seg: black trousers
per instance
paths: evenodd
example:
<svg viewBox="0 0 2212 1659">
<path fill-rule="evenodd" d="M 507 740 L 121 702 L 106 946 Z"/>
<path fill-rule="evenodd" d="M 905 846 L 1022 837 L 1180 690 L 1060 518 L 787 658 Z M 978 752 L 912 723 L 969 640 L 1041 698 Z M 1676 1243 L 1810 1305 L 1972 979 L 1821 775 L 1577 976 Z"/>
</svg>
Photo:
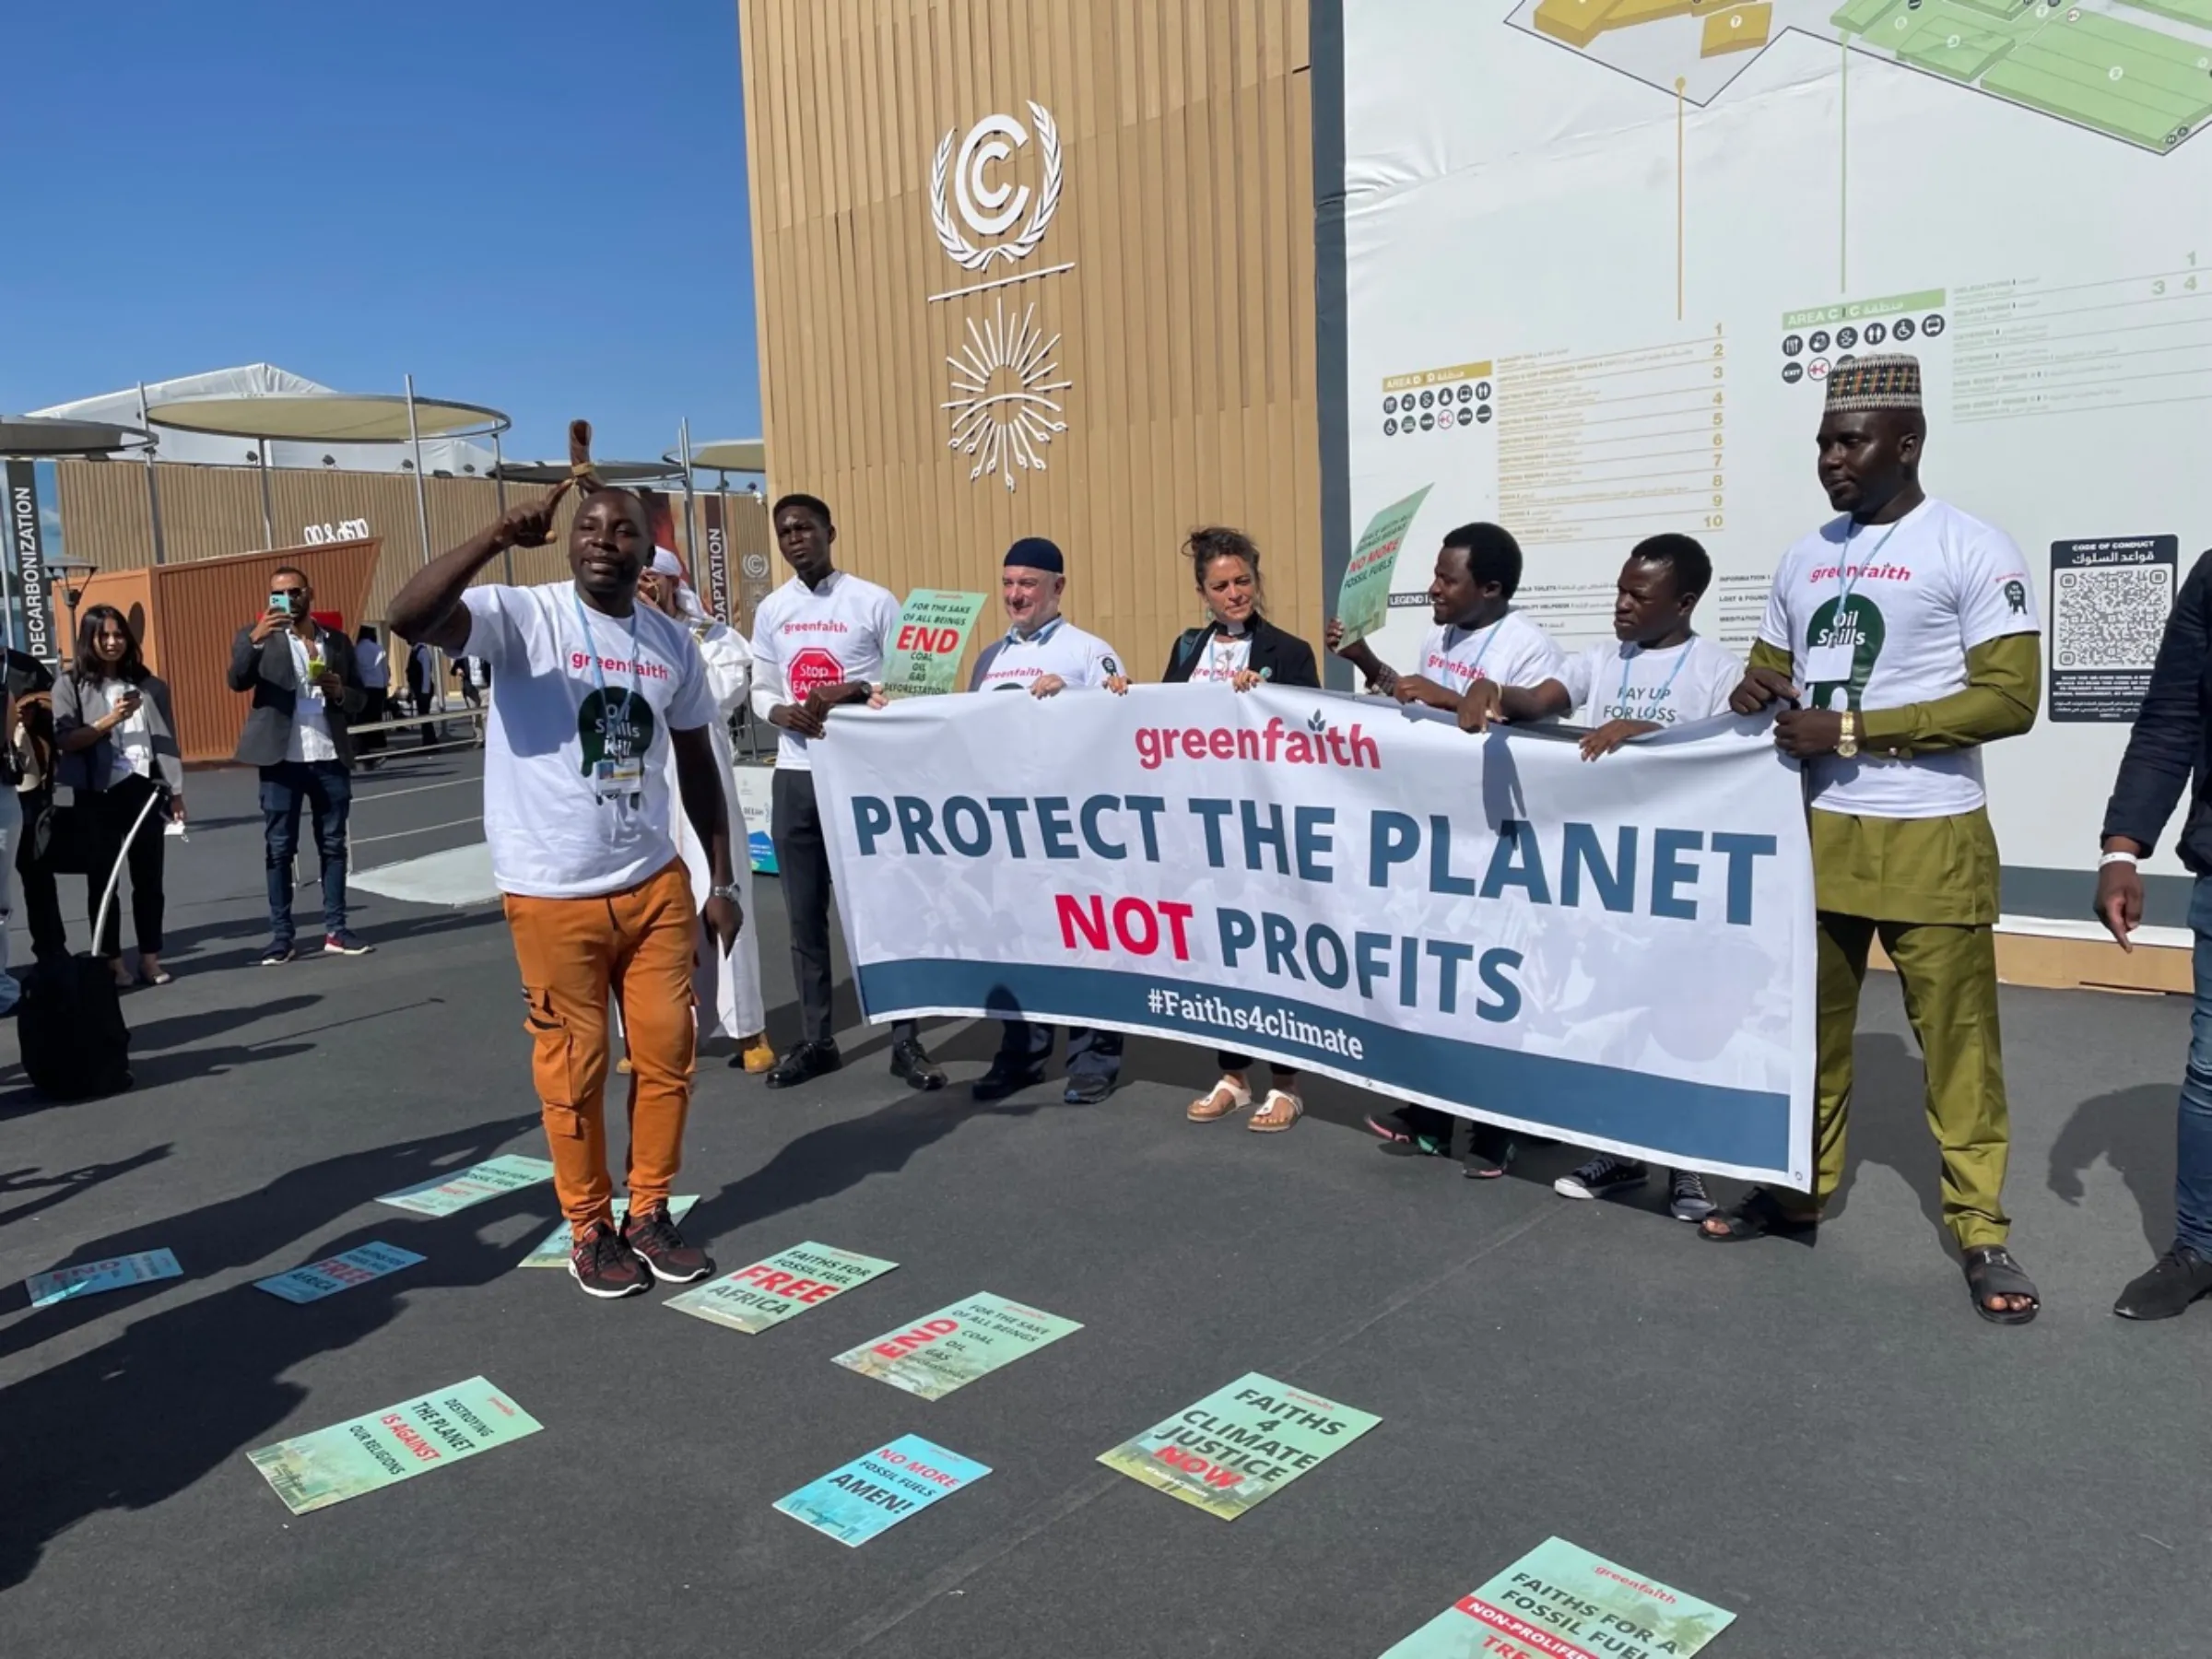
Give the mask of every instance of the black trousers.
<svg viewBox="0 0 2212 1659">
<path fill-rule="evenodd" d="M 31 834 L 32 819 L 53 804 L 51 792 L 21 795 L 25 823 L 17 843 L 15 863 L 23 893 L 24 908 L 36 959 L 65 959 L 69 954 L 66 928 L 61 909 L 53 856 L 43 860 L 34 857 Z"/>
<path fill-rule="evenodd" d="M 834 1029 L 830 913 L 832 877 L 811 771 L 778 767 L 772 774 L 771 830 L 789 915 L 792 962 L 801 1006 L 803 1039 L 808 1041 L 830 1041 Z M 893 1024 L 894 1041 L 912 1040 L 917 1034 L 917 1022 L 907 1018 Z"/>
<path fill-rule="evenodd" d="M 149 798 L 164 793 L 159 785 L 135 773 L 96 794 L 78 790 L 76 813 L 90 843 L 87 886 L 87 920 L 96 924 L 109 877 L 136 818 Z M 126 862 L 135 938 L 140 953 L 161 951 L 164 913 L 163 871 L 166 812 L 158 804 L 130 842 Z M 111 959 L 121 956 L 121 893 L 111 911 L 106 929 L 95 942 L 95 954 Z"/>
</svg>

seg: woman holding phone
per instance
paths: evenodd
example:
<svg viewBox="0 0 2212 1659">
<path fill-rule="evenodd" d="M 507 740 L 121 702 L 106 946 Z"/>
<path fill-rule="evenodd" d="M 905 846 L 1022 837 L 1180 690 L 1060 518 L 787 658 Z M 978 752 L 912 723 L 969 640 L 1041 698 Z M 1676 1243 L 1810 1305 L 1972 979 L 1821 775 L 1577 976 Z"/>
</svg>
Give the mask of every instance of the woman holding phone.
<svg viewBox="0 0 2212 1659">
<path fill-rule="evenodd" d="M 1209 618 L 1206 625 L 1184 631 L 1176 641 L 1162 677 L 1163 683 L 1225 686 L 1242 693 L 1263 684 L 1315 688 L 1320 685 L 1315 656 L 1309 643 L 1265 620 L 1259 549 L 1247 535 L 1232 528 L 1214 526 L 1193 530 L 1182 548 Z M 1248 1079 L 1252 1058 L 1223 1051 L 1215 1056 L 1223 1075 L 1206 1096 L 1191 1103 L 1185 1115 L 1193 1122 L 1214 1122 L 1253 1104 Z M 1302 1113 L 1295 1068 L 1270 1062 L 1270 1088 L 1247 1127 L 1258 1133 L 1278 1133 L 1292 1127 Z"/>
<path fill-rule="evenodd" d="M 82 616 L 73 664 L 53 688 L 55 745 L 60 756 L 57 781 L 75 789 L 75 829 L 85 845 L 88 914 L 96 925 L 110 873 L 149 800 L 158 803 L 128 843 L 127 865 L 139 964 L 135 979 L 123 962 L 119 912 L 112 908 L 105 932 L 93 944 L 120 985 L 169 983 L 172 976 L 161 966 L 165 830 L 170 820 L 184 821 L 183 774 L 169 688 L 146 668 L 126 617 L 113 606 L 95 605 Z"/>
</svg>

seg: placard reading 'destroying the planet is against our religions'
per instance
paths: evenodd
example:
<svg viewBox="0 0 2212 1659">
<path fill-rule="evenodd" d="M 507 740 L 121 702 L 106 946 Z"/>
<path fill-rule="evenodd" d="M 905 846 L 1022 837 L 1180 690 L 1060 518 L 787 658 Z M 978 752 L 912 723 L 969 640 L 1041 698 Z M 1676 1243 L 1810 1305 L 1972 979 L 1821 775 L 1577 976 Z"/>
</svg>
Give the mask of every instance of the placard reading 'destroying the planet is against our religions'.
<svg viewBox="0 0 2212 1659">
<path fill-rule="evenodd" d="M 81 1297 L 153 1281 L 182 1277 L 182 1267 L 169 1249 L 158 1249 L 37 1273 L 25 1281 L 30 1307 L 36 1309 Z"/>
<path fill-rule="evenodd" d="M 295 1515 L 324 1508 L 540 1430 L 541 1425 L 480 1375 L 434 1392 L 249 1453 L 248 1458 Z"/>
<path fill-rule="evenodd" d="M 1254 1373 L 1248 1374 L 1102 1455 L 1097 1460 L 1226 1521 L 1234 1519 L 1380 1423 L 1378 1417 Z"/>
<path fill-rule="evenodd" d="M 377 1202 L 430 1216 L 447 1216 L 494 1196 L 551 1180 L 554 1167 L 548 1160 L 510 1153 L 445 1176 L 436 1177 L 378 1198 Z"/>
<path fill-rule="evenodd" d="M 300 1268 L 254 1281 L 255 1288 L 298 1305 L 314 1301 L 423 1261 L 423 1255 L 388 1244 L 373 1241 Z"/>
<path fill-rule="evenodd" d="M 808 1241 L 668 1300 L 665 1306 L 748 1334 L 758 1334 L 897 1267 L 897 1263 Z"/>
<path fill-rule="evenodd" d="M 517 1265 L 527 1268 L 559 1268 L 568 1265 L 572 1238 L 571 1224 L 565 1218 Z M 697 1195 L 670 1196 L 667 1202 L 671 1220 L 681 1221 L 698 1201 Z M 627 1218 L 629 1204 L 628 1196 L 616 1196 L 611 1201 L 615 1222 L 619 1226 Z"/>
<path fill-rule="evenodd" d="M 933 1503 L 991 1472 L 986 1466 L 910 1434 L 872 1453 L 858 1458 L 778 1500 L 773 1508 L 854 1547 Z"/>
<path fill-rule="evenodd" d="M 1381 1659 L 1684 1659 L 1701 1651 L 1735 1619 L 1734 1614 L 1632 1572 L 1554 1536 L 1387 1651 Z"/>
<path fill-rule="evenodd" d="M 907 1326 L 899 1328 L 835 1358 L 835 1363 L 935 1401 L 997 1369 L 1082 1328 L 1080 1324 L 987 1293 L 978 1293 Z"/>
</svg>

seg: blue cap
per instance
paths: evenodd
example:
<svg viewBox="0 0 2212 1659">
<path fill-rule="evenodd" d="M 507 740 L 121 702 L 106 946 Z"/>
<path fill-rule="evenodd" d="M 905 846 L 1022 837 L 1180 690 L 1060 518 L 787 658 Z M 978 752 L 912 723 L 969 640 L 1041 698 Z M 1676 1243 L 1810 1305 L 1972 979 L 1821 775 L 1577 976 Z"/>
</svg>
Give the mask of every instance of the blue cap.
<svg viewBox="0 0 2212 1659">
<path fill-rule="evenodd" d="M 1016 540 L 1007 550 L 1002 563 L 1007 567 L 1018 567 L 1056 573 L 1065 573 L 1065 560 L 1061 550 L 1055 543 L 1043 537 L 1029 536 Z"/>
</svg>

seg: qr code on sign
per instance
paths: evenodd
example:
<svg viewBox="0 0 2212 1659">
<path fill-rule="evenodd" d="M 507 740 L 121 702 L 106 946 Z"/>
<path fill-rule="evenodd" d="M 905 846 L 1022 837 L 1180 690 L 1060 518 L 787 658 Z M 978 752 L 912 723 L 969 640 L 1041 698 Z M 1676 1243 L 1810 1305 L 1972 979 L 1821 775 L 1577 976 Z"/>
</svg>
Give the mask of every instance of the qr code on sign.
<svg viewBox="0 0 2212 1659">
<path fill-rule="evenodd" d="M 2153 666 L 2173 599 L 2173 567 L 2161 563 L 2118 568 L 2063 571 L 2057 572 L 2052 633 L 2053 662 L 2057 668 L 2082 671 L 2147 669 Z"/>
</svg>

